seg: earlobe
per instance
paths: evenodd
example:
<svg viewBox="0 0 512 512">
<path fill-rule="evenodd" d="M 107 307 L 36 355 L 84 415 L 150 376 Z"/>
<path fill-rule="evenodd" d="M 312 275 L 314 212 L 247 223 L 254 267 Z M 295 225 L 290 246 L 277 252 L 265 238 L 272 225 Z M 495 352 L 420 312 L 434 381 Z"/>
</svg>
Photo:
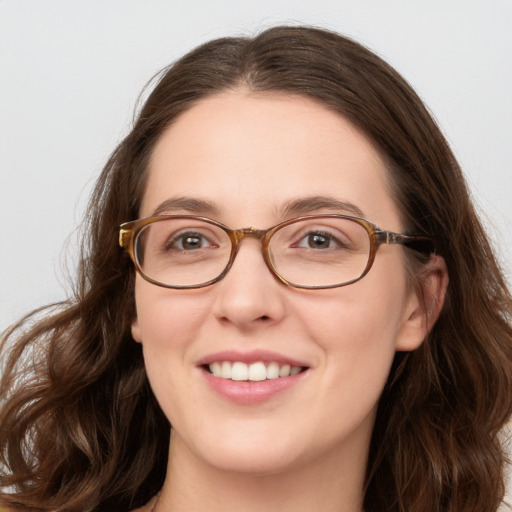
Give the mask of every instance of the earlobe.
<svg viewBox="0 0 512 512">
<path fill-rule="evenodd" d="M 142 340 L 141 337 L 140 329 L 138 319 L 136 316 L 135 318 L 132 322 L 131 327 L 131 333 L 133 338 L 136 342 L 141 343 Z"/>
<path fill-rule="evenodd" d="M 412 290 L 404 314 L 404 320 L 399 333 L 396 346 L 396 351 L 412 351 L 419 347 L 433 327 L 439 316 L 443 307 L 449 280 L 446 264 L 443 258 L 437 255 L 433 255 L 421 276 L 417 288 Z"/>
</svg>

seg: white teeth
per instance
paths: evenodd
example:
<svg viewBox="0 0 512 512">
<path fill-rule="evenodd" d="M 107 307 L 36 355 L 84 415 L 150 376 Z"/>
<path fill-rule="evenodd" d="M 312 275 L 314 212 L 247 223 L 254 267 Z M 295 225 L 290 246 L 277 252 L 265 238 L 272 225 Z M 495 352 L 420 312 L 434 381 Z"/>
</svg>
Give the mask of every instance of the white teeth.
<svg viewBox="0 0 512 512">
<path fill-rule="evenodd" d="M 221 368 L 221 373 L 219 376 L 226 379 L 230 379 L 231 377 L 231 364 L 228 362 L 226 361 L 222 363 Z"/>
<path fill-rule="evenodd" d="M 215 362 L 210 365 L 210 370 L 213 375 L 217 376 L 221 376 L 222 374 L 222 367 L 220 362 Z"/>
<path fill-rule="evenodd" d="M 249 367 L 248 376 L 248 380 L 255 381 L 264 381 L 267 377 L 267 373 L 266 368 L 263 362 L 252 363 Z"/>
<path fill-rule="evenodd" d="M 249 365 L 242 362 L 235 362 L 223 361 L 221 362 L 214 362 L 209 365 L 210 372 L 216 377 L 238 381 L 263 381 L 269 379 L 275 379 L 281 377 L 287 377 L 296 375 L 302 371 L 302 367 L 298 366 L 291 367 L 288 363 L 281 366 L 276 362 L 271 362 L 267 364 L 261 361 L 253 363 Z"/>
<path fill-rule="evenodd" d="M 236 362 L 232 364 L 231 371 L 231 379 L 237 381 L 243 381 L 248 380 L 249 373 L 247 364 L 240 362 Z"/>
<path fill-rule="evenodd" d="M 290 365 L 286 364 L 282 366 L 279 371 L 279 377 L 288 377 L 290 374 L 290 369 L 291 369 Z"/>
<path fill-rule="evenodd" d="M 270 362 L 266 369 L 266 375 L 267 379 L 275 379 L 279 377 L 279 367 L 278 363 L 274 362 Z"/>
</svg>

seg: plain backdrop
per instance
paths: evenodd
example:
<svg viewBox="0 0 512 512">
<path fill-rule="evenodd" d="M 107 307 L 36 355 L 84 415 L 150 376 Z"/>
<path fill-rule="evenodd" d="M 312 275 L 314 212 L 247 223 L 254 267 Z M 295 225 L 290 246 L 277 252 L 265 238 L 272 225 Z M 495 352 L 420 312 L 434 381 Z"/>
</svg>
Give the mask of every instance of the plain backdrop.
<svg viewBox="0 0 512 512">
<path fill-rule="evenodd" d="M 0 330 L 36 306 L 66 298 L 69 292 L 65 269 L 73 276 L 82 213 L 96 176 L 114 147 L 128 131 L 138 93 L 155 72 L 201 42 L 224 35 L 253 34 L 276 23 L 302 23 L 329 28 L 352 36 L 380 54 L 402 73 L 429 106 L 463 166 L 473 194 L 491 234 L 510 283 L 512 271 L 512 126 L 512 0 L 259 0 L 255 2 L 223 0 L 0 0 Z"/>
</svg>

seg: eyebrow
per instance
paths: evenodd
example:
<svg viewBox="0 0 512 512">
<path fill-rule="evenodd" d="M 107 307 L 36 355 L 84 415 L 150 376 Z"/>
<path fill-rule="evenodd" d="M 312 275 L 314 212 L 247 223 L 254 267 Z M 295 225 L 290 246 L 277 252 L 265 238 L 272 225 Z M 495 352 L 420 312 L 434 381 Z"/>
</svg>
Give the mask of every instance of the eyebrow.
<svg viewBox="0 0 512 512">
<path fill-rule="evenodd" d="M 308 196 L 310 197 L 300 198 L 289 201 L 282 207 L 281 212 L 284 218 L 291 215 L 301 215 L 313 213 L 319 210 L 333 210 L 337 212 L 341 211 L 350 213 L 363 218 L 365 217 L 363 211 L 356 205 L 350 202 L 337 199 L 333 197 L 325 196 Z"/>
<path fill-rule="evenodd" d="M 316 212 L 320 210 L 329 210 L 337 212 L 347 212 L 360 217 L 365 218 L 363 211 L 359 207 L 352 203 L 327 196 L 309 196 L 288 201 L 281 207 L 281 216 L 285 218 L 291 215 L 304 215 Z M 182 196 L 184 197 L 173 197 L 166 200 L 161 203 L 156 207 L 151 216 L 156 216 L 168 214 L 177 211 L 186 211 L 193 214 L 210 215 L 219 216 L 222 210 L 215 202 L 197 198 Z"/>
<path fill-rule="evenodd" d="M 221 213 L 221 208 L 211 201 L 189 197 L 172 197 L 162 202 L 156 207 L 151 216 L 157 216 L 171 213 L 172 212 L 185 210 L 191 213 L 207 215 L 217 215 Z"/>
</svg>

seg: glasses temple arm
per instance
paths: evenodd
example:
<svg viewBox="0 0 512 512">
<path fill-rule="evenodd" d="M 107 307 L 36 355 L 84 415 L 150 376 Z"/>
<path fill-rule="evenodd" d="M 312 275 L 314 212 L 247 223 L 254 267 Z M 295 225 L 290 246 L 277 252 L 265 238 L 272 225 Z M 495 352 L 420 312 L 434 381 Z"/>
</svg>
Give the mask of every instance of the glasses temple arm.
<svg viewBox="0 0 512 512">
<path fill-rule="evenodd" d="M 429 254 L 435 253 L 435 245 L 432 239 L 421 236 L 412 236 L 386 231 L 377 231 L 375 234 L 377 243 L 397 244 L 402 245 L 418 252 Z"/>
</svg>

